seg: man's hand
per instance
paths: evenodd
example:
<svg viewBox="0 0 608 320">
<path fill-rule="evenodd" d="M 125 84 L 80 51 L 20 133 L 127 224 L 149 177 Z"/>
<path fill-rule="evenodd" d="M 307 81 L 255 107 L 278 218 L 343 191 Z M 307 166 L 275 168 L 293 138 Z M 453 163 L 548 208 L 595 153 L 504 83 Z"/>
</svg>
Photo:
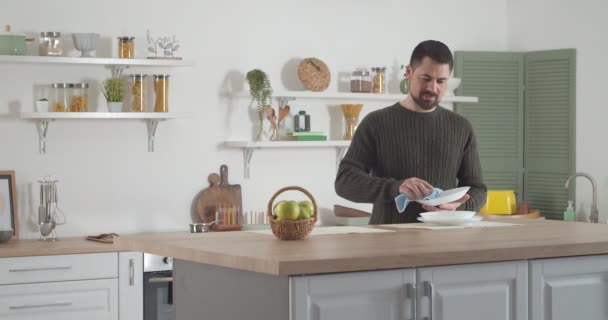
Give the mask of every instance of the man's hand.
<svg viewBox="0 0 608 320">
<path fill-rule="evenodd" d="M 406 193 L 410 200 L 418 200 L 423 198 L 431 193 L 433 189 L 432 185 L 426 181 L 415 177 L 407 179 L 400 185 L 399 190 L 400 193 Z"/>
<path fill-rule="evenodd" d="M 431 211 L 454 211 L 461 205 L 471 198 L 470 197 L 467 193 L 461 198 L 453 202 L 448 203 L 439 205 L 440 206 L 431 206 L 423 205 L 422 208 L 430 212 Z"/>
</svg>

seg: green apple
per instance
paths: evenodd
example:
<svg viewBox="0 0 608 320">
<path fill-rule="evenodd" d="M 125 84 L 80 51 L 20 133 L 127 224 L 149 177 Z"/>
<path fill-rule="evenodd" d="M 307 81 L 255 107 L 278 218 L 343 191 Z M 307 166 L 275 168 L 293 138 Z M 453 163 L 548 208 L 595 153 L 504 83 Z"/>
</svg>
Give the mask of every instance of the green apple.
<svg viewBox="0 0 608 320">
<path fill-rule="evenodd" d="M 276 204 L 274 209 L 277 216 L 277 220 L 297 220 L 300 214 L 300 208 L 296 201 L 281 201 Z"/>
<path fill-rule="evenodd" d="M 300 213 L 299 218 L 300 219 L 308 219 L 312 217 L 313 215 L 314 209 L 313 205 L 311 201 L 305 200 L 307 201 L 299 201 L 298 204 Z"/>
</svg>

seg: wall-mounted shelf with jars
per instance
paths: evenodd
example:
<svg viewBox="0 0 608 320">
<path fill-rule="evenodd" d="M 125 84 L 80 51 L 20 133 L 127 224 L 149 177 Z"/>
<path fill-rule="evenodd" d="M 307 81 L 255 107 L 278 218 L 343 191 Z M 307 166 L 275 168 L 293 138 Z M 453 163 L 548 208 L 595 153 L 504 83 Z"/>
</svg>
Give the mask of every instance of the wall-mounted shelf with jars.
<svg viewBox="0 0 608 320">
<path fill-rule="evenodd" d="M 147 123 L 148 141 L 148 151 L 154 152 L 154 140 L 157 126 L 159 121 L 184 117 L 184 114 L 169 112 L 154 112 L 150 113 L 144 112 L 34 112 L 24 112 L 19 115 L 21 119 L 35 121 L 39 137 L 39 153 L 46 153 L 46 139 L 49 123 L 56 120 L 76 120 L 80 119 L 99 120 L 138 120 L 143 120 Z M 55 66 L 64 66 L 71 65 L 80 67 L 83 66 L 104 66 L 111 69 L 112 77 L 120 77 L 124 69 L 132 67 L 143 67 L 147 68 L 162 67 L 184 67 L 193 65 L 189 62 L 176 59 L 131 59 L 109 58 L 85 57 L 39 56 L 10 56 L 0 55 L 0 65 L 31 65 L 38 66 L 42 65 Z"/>
<path fill-rule="evenodd" d="M 168 113 L 126 112 L 37 112 L 25 112 L 20 114 L 20 119 L 35 120 L 39 138 L 39 153 L 46 153 L 46 138 L 49 122 L 57 120 L 77 120 L 81 119 L 98 120 L 143 120 L 147 123 L 148 143 L 148 152 L 154 152 L 154 140 L 157 126 L 159 121 L 186 117 L 186 114 L 168 112 Z"/>
<path fill-rule="evenodd" d="M 244 174 L 245 178 L 250 178 L 250 163 L 254 151 L 267 148 L 334 148 L 336 152 L 336 168 L 338 168 L 340 162 L 347 150 L 350 144 L 349 140 L 332 140 L 328 141 L 262 141 L 258 142 L 248 141 L 225 141 L 224 146 L 231 148 L 243 148 L 244 164 Z"/>
<path fill-rule="evenodd" d="M 191 66 L 192 64 L 186 61 L 169 59 L 130 59 L 108 58 L 84 57 L 65 57 L 43 56 L 0 56 L 0 64 L 21 64 L 44 65 L 98 65 L 105 66 L 111 69 L 113 78 L 121 75 L 123 70 L 130 67 L 180 67 Z"/>
</svg>

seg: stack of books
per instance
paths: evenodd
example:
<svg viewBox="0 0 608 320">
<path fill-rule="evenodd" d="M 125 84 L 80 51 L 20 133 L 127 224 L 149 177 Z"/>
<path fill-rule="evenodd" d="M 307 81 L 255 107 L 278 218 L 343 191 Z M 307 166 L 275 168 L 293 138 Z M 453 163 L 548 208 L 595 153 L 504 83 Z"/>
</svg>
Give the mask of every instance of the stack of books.
<svg viewBox="0 0 608 320">
<path fill-rule="evenodd" d="M 298 141 L 326 141 L 327 139 L 327 134 L 326 136 L 323 132 L 315 131 L 310 131 L 308 132 L 294 132 L 289 134 L 287 138 L 289 139 L 287 140 Z"/>
</svg>

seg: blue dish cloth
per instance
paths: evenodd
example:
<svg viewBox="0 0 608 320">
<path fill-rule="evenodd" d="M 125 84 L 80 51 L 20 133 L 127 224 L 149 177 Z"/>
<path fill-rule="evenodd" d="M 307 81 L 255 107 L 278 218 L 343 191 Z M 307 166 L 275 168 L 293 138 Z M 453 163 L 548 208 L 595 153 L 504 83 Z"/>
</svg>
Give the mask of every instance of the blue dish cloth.
<svg viewBox="0 0 608 320">
<path fill-rule="evenodd" d="M 395 201 L 398 212 L 400 213 L 404 212 L 407 206 L 411 200 L 409 199 L 408 198 L 407 194 L 403 193 L 395 197 Z M 443 190 L 438 188 L 434 188 L 431 193 L 422 199 L 423 200 L 428 200 L 436 198 L 443 192 Z"/>
</svg>

